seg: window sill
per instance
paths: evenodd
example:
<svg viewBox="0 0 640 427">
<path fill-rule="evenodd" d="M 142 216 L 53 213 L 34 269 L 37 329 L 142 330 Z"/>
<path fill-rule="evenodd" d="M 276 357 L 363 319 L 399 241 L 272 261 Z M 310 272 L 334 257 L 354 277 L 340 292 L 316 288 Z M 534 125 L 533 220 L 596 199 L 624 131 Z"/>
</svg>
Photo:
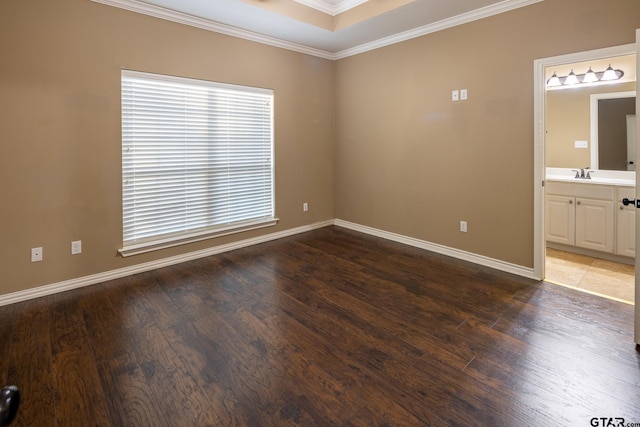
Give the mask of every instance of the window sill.
<svg viewBox="0 0 640 427">
<path fill-rule="evenodd" d="M 214 230 L 208 230 L 187 235 L 183 235 L 124 246 L 123 248 L 117 251 L 123 258 L 178 246 L 205 240 L 237 233 L 273 226 L 277 224 L 279 220 L 278 218 L 269 218 L 237 224 L 224 228 L 218 228 Z"/>
</svg>

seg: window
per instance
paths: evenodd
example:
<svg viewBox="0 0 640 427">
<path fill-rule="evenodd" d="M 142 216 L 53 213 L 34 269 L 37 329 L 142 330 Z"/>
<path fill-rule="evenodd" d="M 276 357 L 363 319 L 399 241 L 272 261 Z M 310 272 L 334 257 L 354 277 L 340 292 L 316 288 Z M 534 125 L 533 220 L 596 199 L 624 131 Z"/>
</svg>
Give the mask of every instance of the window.
<svg viewBox="0 0 640 427">
<path fill-rule="evenodd" d="M 275 224 L 274 212 L 273 163 L 273 94 L 271 90 L 252 88 L 122 70 L 122 153 L 123 203 L 123 249 L 119 252 L 125 256 L 231 233 Z"/>
</svg>

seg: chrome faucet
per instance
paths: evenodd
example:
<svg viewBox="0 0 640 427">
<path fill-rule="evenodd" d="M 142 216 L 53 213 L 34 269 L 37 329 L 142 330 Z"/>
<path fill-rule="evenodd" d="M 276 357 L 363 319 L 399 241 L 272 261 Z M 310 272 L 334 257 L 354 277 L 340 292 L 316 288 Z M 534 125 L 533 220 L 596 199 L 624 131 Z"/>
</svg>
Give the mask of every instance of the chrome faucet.
<svg viewBox="0 0 640 427">
<path fill-rule="evenodd" d="M 582 168 L 578 170 L 571 170 L 575 172 L 576 172 L 575 178 L 580 179 L 591 179 L 589 168 L 589 166 L 585 167 L 587 168 Z M 586 169 L 586 173 L 585 175 L 585 171 Z"/>
</svg>

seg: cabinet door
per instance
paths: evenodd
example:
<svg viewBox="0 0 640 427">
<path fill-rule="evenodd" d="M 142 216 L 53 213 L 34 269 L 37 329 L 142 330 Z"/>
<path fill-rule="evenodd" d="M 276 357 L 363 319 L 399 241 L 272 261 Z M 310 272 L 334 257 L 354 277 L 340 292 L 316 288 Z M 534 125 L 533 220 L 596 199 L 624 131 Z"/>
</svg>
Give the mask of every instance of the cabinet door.
<svg viewBox="0 0 640 427">
<path fill-rule="evenodd" d="M 614 220 L 613 222 L 614 202 L 610 201 L 580 198 L 576 198 L 576 215 L 575 224 L 576 228 L 575 235 L 575 245 L 581 247 L 611 253 L 613 252 Z"/>
<path fill-rule="evenodd" d="M 619 203 L 619 210 L 617 211 L 617 215 L 616 226 L 617 224 L 616 254 L 632 257 L 635 257 L 635 222 L 636 208 L 633 206 L 628 206 L 626 207 Z"/>
<path fill-rule="evenodd" d="M 546 195 L 545 216 L 546 221 L 545 228 L 545 233 L 547 241 L 571 245 L 575 245 L 575 199 L 572 197 L 553 195 Z"/>
</svg>

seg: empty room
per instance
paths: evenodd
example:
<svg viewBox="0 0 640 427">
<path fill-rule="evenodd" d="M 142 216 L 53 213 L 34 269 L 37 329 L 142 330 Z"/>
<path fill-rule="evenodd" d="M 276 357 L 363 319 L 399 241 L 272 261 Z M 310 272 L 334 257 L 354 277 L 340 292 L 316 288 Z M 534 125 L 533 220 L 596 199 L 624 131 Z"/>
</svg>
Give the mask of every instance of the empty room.
<svg viewBox="0 0 640 427">
<path fill-rule="evenodd" d="M 0 425 L 25 426 L 331 426 L 335 425 L 640 426 L 640 315 L 634 266 L 640 230 L 636 225 L 638 136 L 636 75 L 640 29 L 639 0 L 1 0 L 0 5 L 0 206 Z M 621 100 L 612 123 L 601 117 L 612 100 Z"/>
</svg>

